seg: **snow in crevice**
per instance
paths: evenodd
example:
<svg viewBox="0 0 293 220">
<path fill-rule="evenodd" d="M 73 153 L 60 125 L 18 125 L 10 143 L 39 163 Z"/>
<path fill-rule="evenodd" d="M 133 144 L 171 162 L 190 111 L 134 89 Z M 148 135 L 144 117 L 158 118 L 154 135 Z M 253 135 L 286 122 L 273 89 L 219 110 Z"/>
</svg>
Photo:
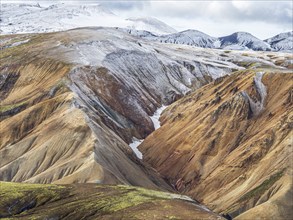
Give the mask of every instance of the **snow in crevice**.
<svg viewBox="0 0 293 220">
<path fill-rule="evenodd" d="M 157 109 L 153 115 L 151 116 L 150 117 L 154 125 L 155 130 L 157 130 L 160 126 L 160 122 L 159 120 L 162 113 L 167 107 L 168 106 L 162 105 L 161 107 Z M 140 152 L 138 148 L 140 144 L 145 140 L 143 139 L 138 139 L 134 137 L 132 139 L 132 143 L 129 144 L 130 147 L 133 151 L 136 154 L 137 158 L 142 159 L 143 157 L 142 153 Z"/>
<path fill-rule="evenodd" d="M 129 144 L 130 147 L 139 159 L 142 159 L 143 157 L 142 153 L 138 150 L 138 146 L 145 140 L 143 139 L 138 139 L 134 137 L 133 136 L 132 143 Z"/>
<path fill-rule="evenodd" d="M 262 83 L 262 79 L 264 72 L 258 72 L 254 78 L 254 81 L 256 89 L 261 99 L 255 102 L 245 91 L 241 93 L 243 94 L 242 95 L 248 99 L 251 110 L 253 114 L 253 115 L 257 116 L 258 115 L 262 112 L 264 108 L 264 104 L 267 93 L 265 85 Z"/>
<path fill-rule="evenodd" d="M 167 107 L 168 106 L 162 105 L 161 107 L 157 109 L 153 115 L 153 116 L 150 117 L 154 125 L 155 130 L 157 130 L 160 126 L 160 122 L 159 120 L 162 113 Z"/>
</svg>

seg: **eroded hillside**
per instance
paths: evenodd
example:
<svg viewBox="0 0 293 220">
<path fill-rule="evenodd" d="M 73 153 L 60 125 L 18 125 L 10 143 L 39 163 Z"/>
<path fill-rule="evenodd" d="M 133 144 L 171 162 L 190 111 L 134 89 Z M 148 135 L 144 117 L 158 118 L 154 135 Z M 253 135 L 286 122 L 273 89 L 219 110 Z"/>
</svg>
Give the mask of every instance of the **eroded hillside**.
<svg viewBox="0 0 293 220">
<path fill-rule="evenodd" d="M 217 212 L 226 213 L 237 219 L 252 219 L 256 216 L 265 219 L 289 219 L 292 214 L 292 151 L 292 137 L 293 75 L 291 71 L 285 70 L 252 69 L 243 71 L 239 71 L 230 76 L 220 78 L 183 98 L 166 109 L 161 117 L 162 127 L 147 137 L 140 147 L 145 161 L 153 167 L 175 187 L 179 192 L 190 195 Z"/>
</svg>

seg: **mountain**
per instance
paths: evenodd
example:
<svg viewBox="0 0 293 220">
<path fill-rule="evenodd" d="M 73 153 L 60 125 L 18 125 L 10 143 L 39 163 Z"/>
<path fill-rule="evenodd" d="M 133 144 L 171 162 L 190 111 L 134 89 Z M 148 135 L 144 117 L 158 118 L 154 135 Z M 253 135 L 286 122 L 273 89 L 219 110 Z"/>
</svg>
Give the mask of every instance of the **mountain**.
<svg viewBox="0 0 293 220">
<path fill-rule="evenodd" d="M 293 43 L 292 32 L 290 32 L 278 35 L 273 38 L 263 41 L 255 37 L 249 33 L 243 32 L 237 32 L 231 35 L 223 37 L 218 38 L 210 36 L 202 32 L 195 30 L 188 30 L 171 34 L 164 35 L 158 36 L 149 32 L 145 31 L 139 31 L 128 29 L 124 32 L 127 32 L 132 35 L 146 39 L 146 40 L 157 41 L 165 43 L 182 44 L 205 48 L 215 48 L 229 50 L 243 50 L 266 51 L 278 51 L 291 52 Z"/>
<path fill-rule="evenodd" d="M 64 186 L 81 201 L 76 201 L 74 196 L 66 197 L 53 204 L 47 204 L 51 197 L 47 193 L 39 203 L 34 200 L 20 207 L 22 212 L 30 207 L 35 216 L 47 209 L 51 213 L 68 204 L 67 214 L 77 209 L 75 204 L 87 203 L 83 210 L 88 211 L 94 216 L 103 213 L 101 206 L 90 206 L 96 203 L 95 191 L 87 188 L 88 184 L 106 184 L 139 186 L 150 189 L 187 194 L 205 203 L 214 202 L 210 209 L 219 212 L 226 212 L 234 215 L 239 210 L 253 210 L 258 204 L 245 202 L 246 208 L 241 209 L 242 203 L 234 202 L 238 197 L 244 195 L 242 191 L 226 201 L 222 196 L 227 184 L 217 172 L 211 182 L 207 179 L 201 186 L 199 170 L 207 171 L 204 176 L 217 167 L 225 168 L 228 162 L 246 163 L 251 158 L 253 168 L 260 166 L 260 172 L 248 167 L 247 178 L 255 171 L 256 182 L 248 183 L 248 187 L 256 187 L 268 176 L 267 172 L 262 172 L 264 167 L 257 160 L 268 153 L 276 145 L 279 151 L 274 155 L 274 160 L 285 160 L 283 152 L 286 147 L 279 141 L 287 136 L 288 126 L 286 126 L 291 99 L 287 94 L 290 89 L 290 65 L 291 54 L 287 53 L 219 50 L 156 42 L 129 35 L 126 29 L 115 28 L 87 27 L 52 33 L 6 35 L 0 37 L 0 180 L 11 182 L 21 182 L 25 188 L 25 183 L 75 184 Z M 262 142 L 252 146 L 253 151 L 228 155 L 229 161 L 224 165 L 219 162 L 219 158 L 226 158 L 222 150 L 220 156 L 213 158 L 217 151 L 218 144 L 232 141 L 227 151 L 237 145 L 237 149 L 248 148 L 246 144 L 254 144 L 254 137 Z M 274 184 L 285 174 L 286 162 L 280 162 L 271 171 Z M 203 150 L 190 163 L 178 161 L 176 154 L 182 156 L 182 160 L 194 153 L 190 151 L 193 146 Z M 264 113 L 270 117 L 255 122 L 251 112 L 271 111 Z M 232 135 L 215 141 L 215 145 L 211 144 L 220 131 Z M 87 192 L 87 198 L 70 190 L 76 186 L 83 192 Z M 136 213 L 140 210 L 145 210 L 145 205 L 124 211 Z M 268 73 L 257 75 L 257 80 L 253 81 L 254 73 L 271 70 L 275 75 Z M 167 121 L 171 125 L 166 133 L 164 120 L 168 115 L 173 118 Z M 189 181 L 196 178 L 185 191 L 185 180 L 177 182 L 182 177 Z M 9 190 L 8 200 L 15 204 L 14 196 L 19 196 Z M 235 181 L 234 188 L 240 191 L 242 182 Z M 162 110 L 168 105 L 172 105 L 163 111 L 161 124 L 157 121 Z M 266 108 L 268 99 L 274 101 L 276 105 Z M 0 210 L 8 210 L 4 204 L 0 201 Z M 239 164 L 234 167 L 236 173 L 229 180 L 239 175 L 237 169 Z M 203 210 L 194 205 L 200 217 Z M 232 172 L 228 164 L 223 173 Z M 247 134 L 243 139 L 240 132 L 244 133 L 247 125 Z M 238 146 L 236 140 L 248 141 Z M 170 110 L 173 106 L 181 106 L 179 110 Z M 157 211 L 152 203 L 146 206 Z M 236 99 L 236 103 L 229 104 L 230 99 Z M 171 167 L 169 161 L 179 162 Z M 276 136 L 271 137 L 270 127 Z M 77 211 L 82 218 L 85 212 Z M 276 187 L 286 192 L 286 187 Z M 255 88 L 260 88 L 260 94 L 256 93 Z M 35 209 L 36 204 L 45 206 Z M 268 135 L 264 139 L 262 130 Z M 161 163 L 162 158 L 167 158 L 166 162 Z M 275 145 L 269 145 L 272 138 Z M 161 165 L 155 164 L 156 160 L 160 161 Z M 129 189 L 126 194 L 137 189 Z M 167 201 L 167 206 L 175 203 Z M 154 149 L 158 150 L 160 154 L 155 154 Z M 189 207 L 180 203 L 184 209 Z M 115 205 L 115 201 L 111 200 L 111 205 Z M 180 149 L 173 150 L 177 145 Z M 249 154 L 255 152 L 255 157 Z M 143 143 L 137 148 L 144 138 Z M 120 195 L 118 190 L 115 195 Z M 206 137 L 210 133 L 210 138 Z"/>
<path fill-rule="evenodd" d="M 0 96 L 0 156 L 0 180 L 42 183 L 63 183 L 86 182 L 117 183 L 130 184 L 154 188 L 169 188 L 157 173 L 147 167 L 137 158 L 128 145 L 135 139 L 144 139 L 155 129 L 151 117 L 160 106 L 171 104 L 186 94 L 218 78 L 250 66 L 261 66 L 275 68 L 285 68 L 287 56 L 264 56 L 258 59 L 254 53 L 250 56 L 246 54 L 195 48 L 179 45 L 167 45 L 157 42 L 146 42 L 115 28 L 82 28 L 64 32 L 44 34 L 8 35 L 1 37 Z"/>
<path fill-rule="evenodd" d="M 271 38 L 265 40 L 265 42 L 266 42 L 271 45 L 271 47 L 278 51 L 292 51 L 293 49 L 293 31 L 290 32 L 282 33 L 275 36 Z"/>
<path fill-rule="evenodd" d="M 23 33 L 38 33 L 60 31 L 79 27 L 96 26 L 104 26 L 113 27 L 130 28 L 134 30 L 144 30 L 153 32 L 157 34 L 167 34 L 175 32 L 177 31 L 162 22 L 154 18 L 136 18 L 124 19 L 116 15 L 106 8 L 100 5 L 96 4 L 77 5 L 77 4 L 69 5 L 71 4 L 57 4 L 46 7 L 42 7 L 38 4 L 1 4 L 0 27 L 0 33 L 8 34 Z"/>
<path fill-rule="evenodd" d="M 116 186 L 90 184 L 60 185 L 11 183 L 0 182 L 1 194 L 0 217 L 4 218 L 43 219 L 138 219 L 199 219 L 224 219 L 188 197 L 169 193 L 156 191 L 135 187 L 118 185 Z"/>
<path fill-rule="evenodd" d="M 195 50 L 189 47 L 181 49 L 174 45 L 170 46 L 159 43 L 149 43 L 131 36 L 121 30 L 113 28 L 80 28 L 71 31 L 45 34 L 9 35 L 1 37 L 1 54 L 0 133 L 0 179 L 7 181 L 18 181 L 40 183 L 67 183 L 82 182 L 123 183 L 156 188 L 160 185 L 169 188 L 154 171 L 145 167 L 128 146 L 134 138 L 143 139 L 155 129 L 151 117 L 160 106 L 172 103 L 193 89 L 198 88 L 217 78 L 243 68 L 221 56 L 221 52 Z M 237 60 L 241 53 L 230 58 Z M 273 66 L 272 62 L 260 61 Z"/>
<path fill-rule="evenodd" d="M 225 49 L 229 49 L 244 50 L 250 49 L 258 51 L 270 51 L 271 49 L 270 45 L 267 43 L 257 38 L 249 33 L 245 32 L 237 32 L 228 36 L 220 37 L 219 39 L 221 43 L 221 48 Z"/>
<path fill-rule="evenodd" d="M 291 150 L 292 144 L 292 118 L 293 101 L 292 97 L 293 87 L 293 79 L 292 70 L 280 70 L 258 68 L 238 71 L 231 75 L 220 78 L 209 84 L 184 97 L 165 109 L 161 117 L 161 127 L 146 138 L 139 148 L 143 155 L 143 160 L 153 167 L 181 193 L 186 194 L 196 199 L 217 213 L 227 214 L 234 219 L 254 219 L 255 215 L 263 219 L 289 219 L 293 213 L 292 166 L 291 159 L 293 155 Z"/>
<path fill-rule="evenodd" d="M 155 40 L 157 40 L 161 42 L 167 43 L 184 44 L 189 45 L 206 48 L 215 48 L 217 45 L 217 38 L 215 38 L 196 30 L 188 30 L 184 31 L 168 35 L 160 36 Z"/>
</svg>

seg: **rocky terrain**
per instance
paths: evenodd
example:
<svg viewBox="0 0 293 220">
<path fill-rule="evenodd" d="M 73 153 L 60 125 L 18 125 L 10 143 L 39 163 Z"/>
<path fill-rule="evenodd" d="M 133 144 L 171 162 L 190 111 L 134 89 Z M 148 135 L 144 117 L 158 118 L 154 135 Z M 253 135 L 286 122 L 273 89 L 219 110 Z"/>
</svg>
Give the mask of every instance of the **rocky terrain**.
<svg viewBox="0 0 293 220">
<path fill-rule="evenodd" d="M 219 50 L 156 42 L 130 35 L 123 28 L 81 28 L 55 33 L 8 35 L 0 36 L 0 177 L 0 181 L 19 182 L 23 184 L 2 183 L 0 192 L 7 198 L 0 208 L 2 215 L 13 217 L 34 217 L 47 210 L 60 216 L 60 204 L 70 203 L 67 214 L 76 208 L 76 200 L 85 201 L 84 209 L 88 214 L 81 213 L 80 219 L 89 215 L 106 219 L 132 212 L 136 219 L 143 219 L 138 210 L 153 210 L 158 219 L 172 219 L 195 215 L 201 218 L 221 218 L 210 212 L 205 212 L 202 207 L 191 209 L 196 205 L 180 201 L 167 201 L 166 207 L 173 206 L 186 211 L 179 213 L 173 208 L 165 212 L 157 209 L 165 201 L 132 207 L 148 201 L 143 193 L 143 201 L 120 207 L 117 213 L 88 213 L 93 207 L 87 199 L 95 201 L 93 197 L 87 198 L 82 192 L 96 195 L 108 190 L 118 197 L 125 192 L 120 188 L 105 186 L 102 190 L 96 184 L 123 184 L 186 194 L 206 205 L 217 213 L 246 218 L 255 215 L 286 217 L 291 215 L 290 209 L 291 181 L 289 161 L 291 154 L 289 149 L 292 132 L 292 54 L 288 53 Z M 53 195 L 48 192 L 39 202 L 34 199 L 27 200 L 8 215 L 6 206 L 17 201 L 10 190 L 17 191 L 26 185 L 28 194 L 38 193 L 37 188 L 46 191 L 46 187 L 52 187 Z M 139 157 L 132 149 L 133 143 L 145 139 L 139 147 L 143 157 Z M 65 186 L 24 184 L 25 183 L 48 183 L 61 184 L 92 183 Z M 157 126 L 158 112 L 168 105 L 161 118 L 161 127 Z M 65 200 L 56 203 L 54 198 L 61 193 Z M 128 193 L 138 188 L 123 188 Z M 263 212 L 268 206 L 271 212 Z M 29 207 L 30 211 L 22 213 Z"/>
</svg>

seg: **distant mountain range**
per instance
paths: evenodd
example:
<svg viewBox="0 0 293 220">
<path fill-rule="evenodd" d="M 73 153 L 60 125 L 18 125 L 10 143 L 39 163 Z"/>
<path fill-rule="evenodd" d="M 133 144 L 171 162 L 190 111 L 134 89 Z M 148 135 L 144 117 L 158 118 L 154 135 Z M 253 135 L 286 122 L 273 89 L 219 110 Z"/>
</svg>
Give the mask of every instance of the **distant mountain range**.
<svg viewBox="0 0 293 220">
<path fill-rule="evenodd" d="M 178 32 L 173 28 L 163 22 L 151 17 L 137 18 L 131 18 L 125 19 L 116 15 L 108 9 L 100 5 L 79 5 L 57 4 L 46 7 L 42 7 L 38 4 L 1 4 L 0 27 L 0 34 L 7 34 L 32 33 L 52 32 L 66 30 L 80 27 L 91 26 L 101 26 L 118 27 L 130 34 L 139 37 L 149 40 L 157 41 L 166 43 L 183 44 L 206 48 L 217 48 L 231 50 L 244 50 L 267 51 L 280 51 L 289 52 L 293 51 L 293 31 L 282 33 L 271 38 L 264 40 L 259 39 L 251 34 L 246 32 L 237 32 L 227 36 L 217 38 L 196 30 L 187 30 Z"/>
<path fill-rule="evenodd" d="M 171 34 L 165 35 L 157 36 L 152 33 L 144 31 L 141 32 L 128 30 L 128 33 L 137 36 L 147 39 L 166 43 L 183 44 L 200 47 L 207 48 L 214 48 L 230 50 L 243 50 L 266 51 L 280 51 L 289 52 L 293 50 L 293 31 L 285 33 L 282 33 L 266 40 L 261 40 L 249 33 L 245 32 L 237 32 L 227 36 L 217 38 L 208 35 L 202 32 L 195 30 L 188 30 Z"/>
</svg>

